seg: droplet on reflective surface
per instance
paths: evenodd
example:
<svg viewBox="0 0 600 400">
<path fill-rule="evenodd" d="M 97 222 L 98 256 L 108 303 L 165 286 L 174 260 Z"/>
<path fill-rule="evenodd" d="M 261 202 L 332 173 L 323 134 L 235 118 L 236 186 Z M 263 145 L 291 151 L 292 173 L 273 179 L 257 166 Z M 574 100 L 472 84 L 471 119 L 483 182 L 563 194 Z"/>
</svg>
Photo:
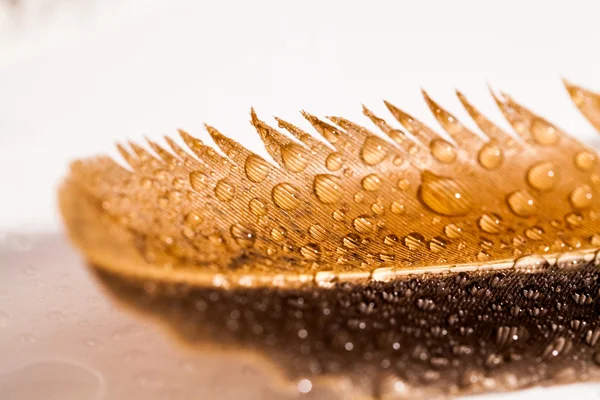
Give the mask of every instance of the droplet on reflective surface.
<svg viewBox="0 0 600 400">
<path fill-rule="evenodd" d="M 405 213 L 406 210 L 404 205 L 401 203 L 397 201 L 393 201 L 390 207 L 391 212 L 395 214 L 401 214 Z"/>
<path fill-rule="evenodd" d="M 344 246 L 350 249 L 352 249 L 356 248 L 360 246 L 360 237 L 358 234 L 354 233 L 350 233 L 343 238 L 343 242 Z"/>
<path fill-rule="evenodd" d="M 294 143 L 290 143 L 282 148 L 281 153 L 282 160 L 285 167 L 289 170 L 293 172 L 300 172 L 304 170 L 308 166 L 310 159 L 308 152 L 304 147 L 298 144 Z"/>
<path fill-rule="evenodd" d="M 442 139 L 434 139 L 430 145 L 430 149 L 433 156 L 439 161 L 443 163 L 451 163 L 455 161 L 457 156 L 456 150 L 454 146 L 448 142 Z"/>
<path fill-rule="evenodd" d="M 265 160 L 258 156 L 254 155 L 250 155 L 246 158 L 245 167 L 245 173 L 249 180 L 255 183 L 259 183 L 266 179 L 269 174 L 270 170 L 270 166 Z"/>
<path fill-rule="evenodd" d="M 337 202 L 343 195 L 341 187 L 342 183 L 340 179 L 334 175 L 324 174 L 319 174 L 314 179 L 314 192 L 316 196 L 322 203 L 327 204 L 331 204 Z"/>
<path fill-rule="evenodd" d="M 429 243 L 429 248 L 432 252 L 437 253 L 442 251 L 446 249 L 447 243 L 446 239 L 442 238 L 443 237 L 435 236 Z"/>
<path fill-rule="evenodd" d="M 215 196 L 220 200 L 224 202 L 229 202 L 234 198 L 235 194 L 235 188 L 232 184 L 225 180 L 221 180 L 217 182 L 215 189 Z"/>
<path fill-rule="evenodd" d="M 366 138 L 366 139 L 361 150 L 361 157 L 364 162 L 368 165 L 375 165 L 379 163 L 384 160 L 387 155 L 387 144 L 380 138 L 376 136 L 370 136 Z"/>
<path fill-rule="evenodd" d="M 341 169 L 344 164 L 344 160 L 341 154 L 337 152 L 333 152 L 335 153 L 330 153 L 326 159 L 326 168 L 333 172 L 338 170 Z"/>
<path fill-rule="evenodd" d="M 190 180 L 190 184 L 192 188 L 198 191 L 202 190 L 206 187 L 208 179 L 207 175 L 202 172 L 198 171 L 192 171 L 189 176 Z"/>
<path fill-rule="evenodd" d="M 483 146 L 479 152 L 478 156 L 478 160 L 480 164 L 485 168 L 490 170 L 498 168 L 502 164 L 504 157 L 503 152 L 501 148 L 495 140 L 491 140 Z"/>
<path fill-rule="evenodd" d="M 275 204 L 279 207 L 283 209 L 288 211 L 296 208 L 300 203 L 300 199 L 298 190 L 295 187 L 288 183 L 280 183 L 273 188 L 272 193 L 272 198 Z"/>
<path fill-rule="evenodd" d="M 533 226 L 535 227 L 528 228 L 525 233 L 525 234 L 528 238 L 532 240 L 537 241 L 541 240 L 543 237 L 544 231 L 541 227 L 537 226 Z"/>
<path fill-rule="evenodd" d="M 360 216 L 353 220 L 353 225 L 357 232 L 365 234 L 371 233 L 374 229 L 375 225 L 373 221 L 369 217 L 365 216 Z"/>
<path fill-rule="evenodd" d="M 448 238 L 452 239 L 456 239 L 460 237 L 461 237 L 463 232 L 461 228 L 455 224 L 449 224 L 444 227 L 444 232 Z"/>
<path fill-rule="evenodd" d="M 305 259 L 314 261 L 319 259 L 320 253 L 320 249 L 318 245 L 313 243 L 311 243 L 301 247 L 300 251 L 302 255 Z"/>
<path fill-rule="evenodd" d="M 392 234 L 388 234 L 390 235 L 386 235 L 384 239 L 384 244 L 391 247 L 396 246 L 399 241 L 399 239 L 396 235 Z"/>
<path fill-rule="evenodd" d="M 587 151 L 579 151 L 575 156 L 575 164 L 579 169 L 583 171 L 587 171 L 593 168 L 597 161 L 597 157 L 594 153 Z"/>
<path fill-rule="evenodd" d="M 577 187 L 571 192 L 570 197 L 570 201 L 574 208 L 584 208 L 589 207 L 592 203 L 593 199 L 593 195 L 592 188 L 588 185 L 582 185 Z"/>
<path fill-rule="evenodd" d="M 472 205 L 470 199 L 467 195 L 464 188 L 453 179 L 438 176 L 428 171 L 424 171 L 421 175 L 421 186 L 419 190 L 419 197 L 423 204 L 430 209 L 439 214 L 447 216 L 458 216 L 467 214 L 471 209 Z"/>
<path fill-rule="evenodd" d="M 512 212 L 518 216 L 525 217 L 529 217 L 537 213 L 537 201 L 528 191 L 523 190 L 514 192 L 507 197 L 507 201 Z"/>
<path fill-rule="evenodd" d="M 544 161 L 546 162 L 541 162 L 534 165 L 528 170 L 527 175 L 527 182 L 534 188 L 540 190 L 547 190 L 551 189 L 556 186 L 558 181 L 557 168 L 552 162 Z"/>
<path fill-rule="evenodd" d="M 404 244 L 411 250 L 417 250 L 423 248 L 424 248 L 425 243 L 424 245 L 425 240 L 424 236 L 421 234 L 416 232 L 412 232 L 407 235 L 404 240 Z"/>
</svg>

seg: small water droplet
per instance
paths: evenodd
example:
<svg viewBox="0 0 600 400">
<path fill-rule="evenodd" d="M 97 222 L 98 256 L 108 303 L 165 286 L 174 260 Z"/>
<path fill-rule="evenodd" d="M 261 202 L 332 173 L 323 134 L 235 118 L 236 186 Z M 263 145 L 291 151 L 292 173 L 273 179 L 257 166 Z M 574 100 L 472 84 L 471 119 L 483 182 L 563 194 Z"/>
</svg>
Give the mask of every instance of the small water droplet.
<svg viewBox="0 0 600 400">
<path fill-rule="evenodd" d="M 285 240 L 287 233 L 285 229 L 283 228 L 273 228 L 271 231 L 271 237 L 277 242 L 282 242 Z"/>
<path fill-rule="evenodd" d="M 230 230 L 232 236 L 238 245 L 243 248 L 249 248 L 253 246 L 256 240 L 256 236 L 254 232 L 249 228 L 241 224 L 237 223 L 231 226 Z"/>
<path fill-rule="evenodd" d="M 410 182 L 409 180 L 405 178 L 402 178 L 398 180 L 397 185 L 398 189 L 405 191 L 410 187 Z"/>
<path fill-rule="evenodd" d="M 329 154 L 326 160 L 326 168 L 333 172 L 338 170 L 341 169 L 344 164 L 344 159 L 341 154 L 337 152 L 332 152 L 334 153 Z"/>
<path fill-rule="evenodd" d="M 422 248 L 423 248 L 425 240 L 424 236 L 421 234 L 416 232 L 412 232 L 407 235 L 404 240 L 404 244 L 411 250 L 418 250 Z"/>
<path fill-rule="evenodd" d="M 587 151 L 579 151 L 575 156 L 575 163 L 576 167 L 583 171 L 587 171 L 593 168 L 596 163 L 597 159 L 596 155 L 594 153 Z"/>
<path fill-rule="evenodd" d="M 370 191 L 376 191 L 380 189 L 382 182 L 381 178 L 376 174 L 371 174 L 362 179 L 362 186 L 365 190 Z"/>
<path fill-rule="evenodd" d="M 313 261 L 318 260 L 320 256 L 320 249 L 318 245 L 313 243 L 311 243 L 301 247 L 300 252 L 305 259 Z"/>
<path fill-rule="evenodd" d="M 399 241 L 399 238 L 394 234 L 388 234 L 390 235 L 386 235 L 384 239 L 384 244 L 391 247 L 396 246 Z"/>
<path fill-rule="evenodd" d="M 491 140 L 482 147 L 478 155 L 478 160 L 481 165 L 485 168 L 490 170 L 498 168 L 502 164 L 504 157 L 503 153 L 501 148 L 495 140 Z"/>
<path fill-rule="evenodd" d="M 546 161 L 544 162 L 537 163 L 530 168 L 527 173 L 527 182 L 534 188 L 540 190 L 547 190 L 551 189 L 556 186 L 558 180 L 557 167 L 551 162 Z"/>
<path fill-rule="evenodd" d="M 354 249 L 360 246 L 360 237 L 358 234 L 354 233 L 350 233 L 343 238 L 343 243 L 345 247 L 350 249 Z"/>
<path fill-rule="evenodd" d="M 429 248 L 432 252 L 437 253 L 442 252 L 440 251 L 446 250 L 445 249 L 447 245 L 447 241 L 443 238 L 439 236 L 435 236 L 429 243 Z"/>
<path fill-rule="evenodd" d="M 530 131 L 534 140 L 539 144 L 544 145 L 553 145 L 557 143 L 559 138 L 559 134 L 555 127 L 554 127 L 544 120 L 540 118 L 534 118 L 531 122 Z"/>
<path fill-rule="evenodd" d="M 313 224 L 309 229 L 309 233 L 312 238 L 316 240 L 321 242 L 325 241 L 328 237 L 328 233 L 323 226 L 317 223 L 318 224 Z"/>
<path fill-rule="evenodd" d="M 381 215 L 383 214 L 385 210 L 383 205 L 381 203 L 377 202 L 371 205 L 371 209 L 374 214 Z"/>
<path fill-rule="evenodd" d="M 443 163 L 451 163 L 455 161 L 457 156 L 456 150 L 454 146 L 448 142 L 442 139 L 434 139 L 430 145 L 430 149 L 433 156 L 439 161 Z"/>
<path fill-rule="evenodd" d="M 375 225 L 372 219 L 367 216 L 359 216 L 353 220 L 353 226 L 357 232 L 365 234 L 371 233 L 374 229 Z"/>
<path fill-rule="evenodd" d="M 200 191 L 206 188 L 208 180 L 208 178 L 206 174 L 202 172 L 198 171 L 192 171 L 189 176 L 190 182 L 192 188 L 198 191 Z"/>
<path fill-rule="evenodd" d="M 310 159 L 308 152 L 304 147 L 298 144 L 294 143 L 290 143 L 281 149 L 281 155 L 284 166 L 289 170 L 293 172 L 300 172 L 304 170 L 308 166 Z"/>
<path fill-rule="evenodd" d="M 441 215 L 450 216 L 458 216 L 466 214 L 471 210 L 471 201 L 463 188 L 455 180 L 448 178 L 438 176 L 428 171 L 424 171 L 421 176 L 422 183 L 419 192 L 419 197 L 425 206 Z"/>
<path fill-rule="evenodd" d="M 580 226 L 583 222 L 583 216 L 577 213 L 569 213 L 565 218 L 566 223 L 572 227 L 576 227 Z"/>
<path fill-rule="evenodd" d="M 593 198 L 593 194 L 591 186 L 587 185 L 582 185 L 577 187 L 571 192 L 570 197 L 570 202 L 574 208 L 584 208 L 588 207 L 592 204 Z"/>
<path fill-rule="evenodd" d="M 489 214 L 485 214 L 479 219 L 478 223 L 480 228 L 484 231 L 491 234 L 498 234 L 501 229 L 502 218 L 496 214 L 491 213 Z"/>
<path fill-rule="evenodd" d="M 325 174 L 320 174 L 315 177 L 314 182 L 314 192 L 316 196 L 322 203 L 327 204 L 332 204 L 340 200 L 343 194 L 341 186 L 342 184 L 341 180 L 337 177 L 333 175 Z"/>
<path fill-rule="evenodd" d="M 272 193 L 272 198 L 275 204 L 282 209 L 287 211 L 295 209 L 300 203 L 300 196 L 298 191 L 295 187 L 288 183 L 283 182 L 277 185 L 273 188 Z"/>
<path fill-rule="evenodd" d="M 514 192 L 507 197 L 507 201 L 509 205 L 511 210 L 518 216 L 525 217 L 529 217 L 537 213 L 537 202 L 534 198 L 532 194 L 525 190 L 524 190 Z"/>
<path fill-rule="evenodd" d="M 530 239 L 536 241 L 542 240 L 544 232 L 544 231 L 541 227 L 537 226 L 533 226 L 533 227 L 527 229 L 525 233 L 526 236 Z"/>
<path fill-rule="evenodd" d="M 388 152 L 387 148 L 387 144 L 380 138 L 376 136 L 368 136 L 365 141 L 362 148 L 361 153 L 362 160 L 368 165 L 375 165 L 379 163 L 384 160 Z"/>
<path fill-rule="evenodd" d="M 448 238 L 453 239 L 457 239 L 462 236 L 463 231 L 460 227 L 454 224 L 449 224 L 444 227 L 444 232 Z"/>
<path fill-rule="evenodd" d="M 258 198 L 254 198 L 250 200 L 249 204 L 249 208 L 250 212 L 256 216 L 263 216 L 267 214 L 267 208 L 265 204 L 259 199 Z"/>
<path fill-rule="evenodd" d="M 404 205 L 401 203 L 397 201 L 395 201 L 391 204 L 390 209 L 394 214 L 401 214 L 405 213 L 406 210 Z"/>
<path fill-rule="evenodd" d="M 254 155 L 249 155 L 246 159 L 244 168 L 247 177 L 250 181 L 255 183 L 259 183 L 266 179 L 270 172 L 270 167 L 268 163 L 262 158 L 258 156 Z"/>
<path fill-rule="evenodd" d="M 215 189 L 215 196 L 220 200 L 224 202 L 229 202 L 234 198 L 235 194 L 235 188 L 232 184 L 225 180 L 221 180 L 216 183 Z"/>
</svg>

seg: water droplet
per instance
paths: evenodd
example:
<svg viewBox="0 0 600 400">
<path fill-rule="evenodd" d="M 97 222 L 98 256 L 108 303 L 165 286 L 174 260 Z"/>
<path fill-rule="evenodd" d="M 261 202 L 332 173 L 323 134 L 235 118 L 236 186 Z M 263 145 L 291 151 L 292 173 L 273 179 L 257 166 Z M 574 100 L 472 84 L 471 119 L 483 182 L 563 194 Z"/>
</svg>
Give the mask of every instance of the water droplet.
<svg viewBox="0 0 600 400">
<path fill-rule="evenodd" d="M 502 164 L 504 157 L 502 150 L 495 140 L 491 140 L 482 147 L 478 155 L 478 159 L 480 164 L 485 168 L 490 170 L 498 168 Z"/>
<path fill-rule="evenodd" d="M 482 250 L 477 255 L 477 259 L 480 261 L 485 261 L 490 258 L 490 254 Z"/>
<path fill-rule="evenodd" d="M 380 177 L 376 174 L 371 174 L 362 179 L 362 186 L 365 190 L 370 191 L 376 191 L 380 189 L 382 182 Z"/>
<path fill-rule="evenodd" d="M 359 216 L 353 220 L 353 226 L 356 231 L 360 233 L 366 234 L 371 233 L 374 229 L 375 225 L 373 221 L 367 216 Z"/>
<path fill-rule="evenodd" d="M 360 246 L 360 237 L 358 234 L 354 233 L 350 233 L 343 238 L 343 243 L 345 247 L 350 249 L 354 249 Z"/>
<path fill-rule="evenodd" d="M 318 260 L 320 256 L 320 249 L 318 245 L 313 243 L 311 243 L 301 247 L 300 252 L 305 259 L 313 261 Z"/>
<path fill-rule="evenodd" d="M 337 152 L 332 152 L 334 153 L 329 154 L 326 160 L 326 167 L 331 171 L 337 171 L 342 168 L 344 164 L 344 160 L 341 154 Z"/>
<path fill-rule="evenodd" d="M 384 160 L 387 155 L 387 144 L 380 138 L 376 136 L 370 136 L 366 138 L 361 151 L 361 156 L 364 162 L 368 165 L 375 165 L 379 163 Z"/>
<path fill-rule="evenodd" d="M 250 229 L 242 224 L 236 223 L 231 226 L 230 230 L 232 236 L 238 245 L 243 248 L 249 248 L 253 246 L 256 239 L 255 233 Z"/>
<path fill-rule="evenodd" d="M 575 156 L 575 163 L 576 167 L 583 171 L 587 171 L 593 168 L 597 160 L 597 158 L 595 154 L 591 152 L 587 151 L 579 151 Z"/>
<path fill-rule="evenodd" d="M 551 162 L 541 162 L 534 165 L 528 170 L 527 175 L 527 180 L 530 185 L 534 188 L 540 190 L 547 190 L 551 189 L 556 186 L 558 180 L 557 167 Z"/>
<path fill-rule="evenodd" d="M 401 203 L 397 201 L 395 201 L 391 204 L 390 209 L 394 214 L 402 214 L 406 211 L 405 206 Z"/>
<path fill-rule="evenodd" d="M 444 227 L 444 232 L 448 238 L 453 239 L 457 239 L 462 236 L 462 228 L 454 224 L 449 224 Z"/>
<path fill-rule="evenodd" d="M 357 192 L 353 197 L 355 202 L 359 204 L 363 202 L 365 197 L 364 193 L 362 192 Z"/>
<path fill-rule="evenodd" d="M 221 180 L 216 183 L 215 189 L 215 196 L 220 200 L 224 202 L 229 202 L 234 198 L 235 194 L 235 187 L 231 184 L 225 180 Z"/>
<path fill-rule="evenodd" d="M 342 183 L 340 179 L 334 175 L 324 174 L 320 174 L 315 177 L 314 182 L 314 192 L 316 196 L 322 203 L 327 204 L 331 204 L 337 202 L 343 195 L 341 187 Z"/>
<path fill-rule="evenodd" d="M 386 235 L 384 239 L 384 244 L 391 247 L 396 246 L 399 241 L 399 238 L 394 234 L 388 234 L 390 235 Z"/>
<path fill-rule="evenodd" d="M 576 227 L 580 226 L 583 222 L 583 218 L 584 217 L 579 214 L 575 213 L 569 213 L 565 218 L 566 223 L 572 227 Z"/>
<path fill-rule="evenodd" d="M 441 252 L 441 251 L 445 250 L 446 246 L 447 246 L 447 242 L 444 238 L 437 236 L 436 235 L 429 243 L 429 248 L 432 252 L 437 253 Z"/>
<path fill-rule="evenodd" d="M 570 197 L 570 201 L 574 208 L 584 208 L 588 207 L 592 204 L 593 198 L 592 188 L 588 185 L 582 185 L 577 187 L 571 192 Z"/>
<path fill-rule="evenodd" d="M 282 209 L 287 211 L 295 209 L 300 203 L 300 198 L 298 190 L 290 184 L 285 182 L 277 185 L 273 188 L 272 193 L 272 198 L 275 204 Z"/>
<path fill-rule="evenodd" d="M 268 176 L 270 171 L 270 167 L 268 163 L 262 158 L 258 156 L 254 155 L 250 155 L 246 158 L 245 165 L 245 172 L 247 177 L 251 182 L 258 183 L 262 182 Z"/>
<path fill-rule="evenodd" d="M 502 218 L 496 214 L 491 213 L 489 214 L 485 214 L 479 219 L 478 223 L 480 228 L 484 231 L 491 234 L 497 234 L 501 231 L 501 226 Z"/>
<path fill-rule="evenodd" d="M 265 204 L 259 199 L 258 198 L 254 198 L 250 200 L 249 204 L 249 208 L 250 212 L 256 216 L 263 216 L 267 214 L 267 208 Z"/>
<path fill-rule="evenodd" d="M 405 178 L 398 179 L 397 186 L 400 190 L 405 191 L 410 187 L 410 182 L 409 180 Z"/>
<path fill-rule="evenodd" d="M 457 182 L 452 179 L 438 176 L 428 171 L 424 171 L 421 176 L 422 183 L 419 192 L 419 198 L 428 208 L 442 215 L 449 216 L 458 216 L 466 214 L 471 210 L 471 201 L 461 186 Z"/>
<path fill-rule="evenodd" d="M 339 210 L 334 211 L 332 215 L 333 219 L 339 222 L 343 222 L 345 219 L 345 217 L 346 215 L 344 210 L 339 209 Z"/>
<path fill-rule="evenodd" d="M 457 156 L 456 150 L 454 146 L 448 142 L 442 139 L 434 139 L 430 145 L 430 149 L 433 156 L 439 161 L 443 163 L 451 163 L 455 161 Z"/>
<path fill-rule="evenodd" d="M 533 227 L 527 229 L 525 233 L 526 236 L 530 239 L 536 241 L 542 240 L 544 232 L 544 231 L 541 227 L 537 226 L 533 226 Z"/>
<path fill-rule="evenodd" d="M 534 118 L 531 122 L 530 131 L 534 140 L 539 144 L 544 145 L 552 145 L 556 144 L 559 138 L 559 134 L 555 127 L 554 127 L 544 120 L 540 118 Z"/>
<path fill-rule="evenodd" d="M 325 241 L 328 237 L 328 233 L 323 226 L 317 223 L 317 224 L 312 225 L 309 229 L 309 233 L 312 238 L 316 240 L 321 242 Z"/>
<path fill-rule="evenodd" d="M 192 188 L 198 191 L 202 190 L 206 187 L 208 179 L 207 175 L 202 172 L 198 171 L 194 171 L 190 173 L 189 177 Z"/>
<path fill-rule="evenodd" d="M 404 244 L 411 250 L 418 250 L 422 248 L 423 248 L 425 240 L 424 236 L 421 234 L 416 232 L 412 232 L 407 235 L 404 240 Z"/>
<path fill-rule="evenodd" d="M 380 203 L 376 202 L 371 205 L 371 209 L 374 214 L 381 215 L 383 214 L 385 210 L 383 205 Z"/>
<path fill-rule="evenodd" d="M 293 172 L 300 172 L 304 170 L 309 165 L 310 158 L 306 149 L 302 146 L 298 144 L 294 143 L 290 143 L 281 149 L 281 155 L 284 166 L 289 170 Z"/>
<path fill-rule="evenodd" d="M 285 229 L 283 228 L 273 228 L 271 231 L 271 237 L 277 242 L 283 242 L 285 239 L 287 233 Z"/>
<path fill-rule="evenodd" d="M 508 196 L 507 201 L 509 205 L 511 210 L 518 216 L 525 217 L 529 217 L 537 213 L 537 202 L 534 198 L 528 191 L 523 190 L 514 192 Z"/>
</svg>

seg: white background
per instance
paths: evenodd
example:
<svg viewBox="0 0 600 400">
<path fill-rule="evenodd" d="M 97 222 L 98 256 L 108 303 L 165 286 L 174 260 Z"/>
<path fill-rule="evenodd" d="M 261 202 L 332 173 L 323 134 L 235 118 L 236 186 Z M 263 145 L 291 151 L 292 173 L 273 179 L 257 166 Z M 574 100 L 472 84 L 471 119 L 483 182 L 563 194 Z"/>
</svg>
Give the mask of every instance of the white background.
<svg viewBox="0 0 600 400">
<path fill-rule="evenodd" d="M 369 126 L 361 112 L 361 102 L 390 119 L 381 101 L 385 98 L 437 128 L 420 95 L 420 86 L 472 127 L 454 95 L 454 88 L 460 88 L 477 106 L 501 126 L 506 126 L 488 93 L 487 83 L 508 93 L 563 128 L 589 141 L 596 135 L 570 102 L 561 83 L 561 76 L 600 92 L 600 7 L 598 1 L 372 1 L 237 1 L 84 1 L 24 1 L 29 8 L 19 16 L 0 5 L 0 231 L 54 231 L 61 228 L 55 205 L 56 187 L 72 158 L 114 151 L 114 142 L 146 136 L 156 139 L 181 127 L 206 139 L 202 123 L 207 122 L 259 152 L 260 142 L 248 122 L 250 105 L 268 122 L 273 114 L 307 127 L 297 111 L 305 109 L 318 115 L 344 115 Z M 541 394 L 556 399 L 572 394 L 588 399 L 596 393 L 596 387 L 583 386 L 517 394 L 511 398 L 531 398 Z"/>
</svg>

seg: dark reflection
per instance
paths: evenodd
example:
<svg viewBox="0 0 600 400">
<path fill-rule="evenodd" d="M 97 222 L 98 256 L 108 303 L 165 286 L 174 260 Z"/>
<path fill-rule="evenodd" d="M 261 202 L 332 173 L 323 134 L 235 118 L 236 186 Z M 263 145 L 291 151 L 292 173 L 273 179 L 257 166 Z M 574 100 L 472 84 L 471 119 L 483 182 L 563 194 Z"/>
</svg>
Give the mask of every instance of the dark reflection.
<svg viewBox="0 0 600 400">
<path fill-rule="evenodd" d="M 454 273 L 434 276 L 416 276 L 387 283 L 339 284 L 331 288 L 309 286 L 299 289 L 259 288 L 218 289 L 125 278 L 96 269 L 100 281 L 119 299 L 138 310 L 160 318 L 187 343 L 193 346 L 222 346 L 254 351 L 266 357 L 290 380 L 348 377 L 357 390 L 364 390 L 376 398 L 419 397 L 523 388 L 531 385 L 570 382 L 597 378 L 600 355 L 595 352 L 600 342 L 599 298 L 600 274 L 594 263 L 576 267 L 549 267 L 535 273 L 519 271 Z"/>
</svg>

